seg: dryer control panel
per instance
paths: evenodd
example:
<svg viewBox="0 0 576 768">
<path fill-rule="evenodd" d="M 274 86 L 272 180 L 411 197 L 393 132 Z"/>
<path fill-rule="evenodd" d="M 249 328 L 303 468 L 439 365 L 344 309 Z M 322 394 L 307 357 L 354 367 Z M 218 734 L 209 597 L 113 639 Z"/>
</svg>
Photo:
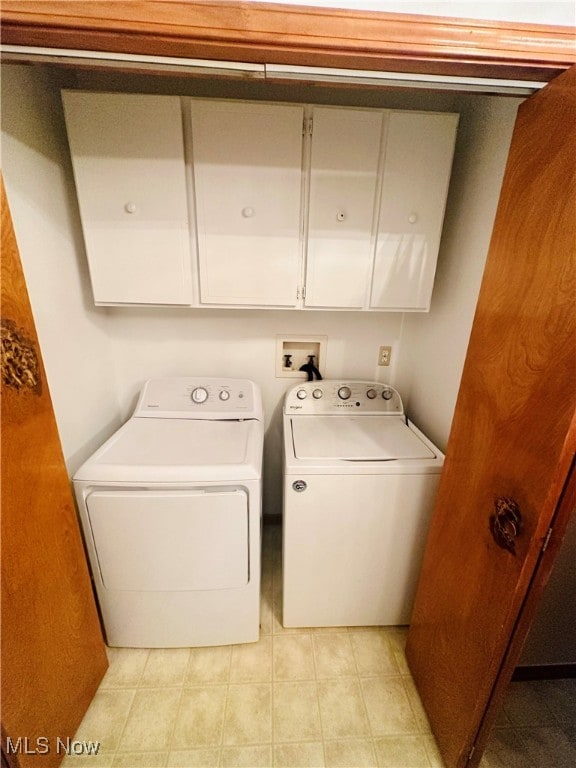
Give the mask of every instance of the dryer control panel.
<svg viewBox="0 0 576 768">
<path fill-rule="evenodd" d="M 339 380 L 323 380 L 312 382 L 300 383 L 288 391 L 285 398 L 284 413 L 289 414 L 337 414 L 354 412 L 358 413 L 403 415 L 404 411 L 401 398 L 397 390 L 390 386 L 380 382 Z"/>
<path fill-rule="evenodd" d="M 156 379 L 147 380 L 143 388 L 134 413 L 136 417 L 212 419 L 224 419 L 228 420 L 249 419 L 262 420 L 262 407 L 260 391 L 253 381 L 240 379 L 197 377 L 180 377 L 176 378 Z"/>
</svg>

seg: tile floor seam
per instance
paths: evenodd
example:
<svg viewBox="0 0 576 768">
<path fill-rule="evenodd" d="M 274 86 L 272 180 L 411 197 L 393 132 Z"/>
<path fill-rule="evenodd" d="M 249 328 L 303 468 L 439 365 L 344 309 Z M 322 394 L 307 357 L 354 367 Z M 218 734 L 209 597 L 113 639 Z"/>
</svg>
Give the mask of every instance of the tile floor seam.
<svg viewBox="0 0 576 768">
<path fill-rule="evenodd" d="M 150 658 L 150 650 L 152 649 L 147 649 L 146 660 L 144 664 L 142 666 L 141 672 L 140 672 L 136 686 L 138 688 L 143 679 L 145 670 L 147 665 Z"/>
<path fill-rule="evenodd" d="M 228 668 L 226 689 L 221 727 L 220 731 L 219 748 L 218 765 L 220 765 L 222 757 L 222 751 L 224 744 L 224 734 L 227 714 L 228 710 L 231 674 L 233 651 L 231 647 L 228 662 Z"/>
<path fill-rule="evenodd" d="M 319 726 L 319 730 L 322 746 L 324 765 L 328 765 L 326 749 L 326 741 L 324 733 L 324 728 L 322 714 L 320 704 L 320 700 L 319 681 L 316 660 L 314 640 L 311 634 L 312 655 L 312 661 L 314 673 L 314 685 L 316 697 L 315 697 L 317 712 Z"/>
<path fill-rule="evenodd" d="M 270 717 L 271 721 L 270 726 L 270 746 L 273 752 L 275 741 L 275 712 L 274 708 L 275 694 L 275 686 L 273 676 L 273 642 L 272 645 L 272 653 L 271 676 L 272 678 L 270 682 Z"/>
<path fill-rule="evenodd" d="M 365 699 L 364 688 L 362 684 L 362 678 L 358 674 L 358 685 L 364 710 L 365 717 L 368 725 L 370 736 L 373 742 L 376 737 L 376 734 L 374 734 L 371 719 L 369 713 L 368 707 Z"/>
<path fill-rule="evenodd" d="M 350 644 L 352 651 L 352 655 L 354 660 L 354 664 L 356 671 L 356 675 L 360 689 L 362 692 L 361 680 L 360 667 L 357 656 L 356 650 L 353 643 L 351 635 L 351 628 L 347 626 L 347 632 L 350 639 Z M 363 697 L 363 692 L 362 697 L 364 704 L 365 710 L 366 706 Z"/>
<path fill-rule="evenodd" d="M 323 744 L 325 756 L 325 766 L 329 766 L 327 750 L 331 745 L 341 745 L 342 743 L 359 742 L 369 742 L 372 750 L 373 761 L 374 765 L 363 767 L 366 768 L 378 768 L 378 761 L 374 741 L 371 736 L 367 737 L 357 736 L 346 736 L 348 737 L 336 738 L 330 738 L 323 740 Z M 349 764 L 347 768 L 353 768 Z"/>
<path fill-rule="evenodd" d="M 551 718 L 553 722 L 558 722 L 558 718 L 556 713 L 554 711 L 549 705 L 547 700 L 543 699 L 543 697 L 539 697 L 539 705 L 543 705 L 546 711 Z"/>
<path fill-rule="evenodd" d="M 272 716 L 271 735 L 272 761 L 274 764 L 274 756 L 275 732 L 276 728 L 275 723 L 275 691 L 274 668 L 274 637 L 272 634 L 271 639 L 271 668 L 270 672 L 271 676 L 271 718 Z"/>
<path fill-rule="evenodd" d="M 424 735 L 419 736 L 423 744 L 424 751 L 429 764 L 429 768 L 433 768 L 434 764 L 434 759 L 430 752 L 430 742 L 426 734 L 422 734 Z M 434 738 L 433 737 L 430 733 L 430 738 Z"/>
<path fill-rule="evenodd" d="M 412 678 L 401 676 L 402 686 L 408 701 L 417 728 L 417 732 L 421 735 L 431 734 L 426 714 L 423 705 L 421 704 L 422 711 L 424 718 L 420 717 L 416 707 L 413 702 L 413 698 L 407 684 Z M 428 728 L 426 727 L 428 723 Z"/>
<path fill-rule="evenodd" d="M 172 726 L 168 743 L 168 756 L 173 749 L 174 736 L 179 718 L 185 688 L 184 684 L 186 680 L 191 661 L 191 655 L 190 653 L 184 674 L 182 683 L 180 687 L 180 692 L 178 700 L 178 704 L 176 708 L 176 712 Z M 168 761 L 167 757 L 166 764 Z"/>
<path fill-rule="evenodd" d="M 123 725 L 118 738 L 116 745 L 114 749 L 114 753 L 113 762 L 116 756 L 120 751 L 120 747 L 129 719 L 136 696 L 137 688 L 133 688 L 132 691 L 132 697 L 130 705 L 125 716 Z"/>
<path fill-rule="evenodd" d="M 269 684 L 270 688 L 270 747 L 273 753 L 273 746 L 274 742 L 273 738 L 274 734 L 274 711 L 273 707 L 274 693 L 274 684 L 271 680 Z"/>
<path fill-rule="evenodd" d="M 420 724 L 418 715 L 414 707 L 403 677 L 402 675 L 384 675 L 372 674 L 374 675 L 362 677 L 362 681 L 366 681 L 372 679 L 380 680 L 384 678 L 389 679 L 400 680 L 402 685 L 402 689 L 406 697 L 415 726 L 414 730 L 392 732 L 383 734 L 375 735 L 376 738 L 412 736 L 425 736 L 431 733 L 431 731 L 423 729 Z"/>
<path fill-rule="evenodd" d="M 425 736 L 425 734 L 419 734 L 417 738 L 421 741 L 424 749 L 424 753 L 426 757 L 426 760 L 428 760 L 428 764 L 427 768 L 433 768 L 434 763 L 431 756 L 430 757 L 430 752 L 428 748 L 428 740 Z"/>
<path fill-rule="evenodd" d="M 180 687 L 180 696 L 178 700 L 178 705 L 176 709 L 176 715 L 168 743 L 168 760 L 171 752 L 175 751 L 174 746 L 174 735 L 176 732 L 176 728 L 180 714 L 180 711 L 182 707 L 182 700 L 184 696 L 184 691 L 186 687 L 186 682 L 188 679 L 188 673 L 192 664 L 192 647 L 190 651 L 182 679 L 182 683 Z"/>
</svg>

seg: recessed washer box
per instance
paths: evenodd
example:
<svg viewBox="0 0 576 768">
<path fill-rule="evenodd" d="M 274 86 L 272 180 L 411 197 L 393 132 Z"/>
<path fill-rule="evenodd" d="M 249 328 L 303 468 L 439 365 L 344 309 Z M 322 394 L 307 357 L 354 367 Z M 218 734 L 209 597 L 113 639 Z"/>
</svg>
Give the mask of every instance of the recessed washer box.
<svg viewBox="0 0 576 768">
<path fill-rule="evenodd" d="M 327 336 L 313 335 L 284 334 L 277 336 L 276 351 L 276 377 L 282 377 L 302 379 L 308 378 L 306 372 L 299 370 L 302 365 L 308 363 L 310 354 L 314 356 L 314 363 L 317 369 L 324 375 L 326 356 Z"/>
</svg>

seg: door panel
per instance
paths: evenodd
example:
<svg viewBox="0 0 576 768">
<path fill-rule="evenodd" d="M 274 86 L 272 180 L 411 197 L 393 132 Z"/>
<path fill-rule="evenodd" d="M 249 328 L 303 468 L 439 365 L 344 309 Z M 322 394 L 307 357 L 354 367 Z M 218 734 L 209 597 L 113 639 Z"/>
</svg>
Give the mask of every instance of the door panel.
<svg viewBox="0 0 576 768">
<path fill-rule="evenodd" d="M 514 659 L 508 654 L 507 673 L 500 670 L 524 602 L 575 451 L 573 420 L 575 411 L 576 287 L 574 258 L 576 194 L 576 71 L 574 67 L 521 106 L 516 124 L 448 446 L 407 645 L 408 660 L 435 735 L 447 766 L 465 766 L 491 697 L 508 684 Z M 503 519 L 503 527 L 509 535 L 520 529 L 509 550 L 497 544 L 492 533 L 502 498 L 517 503 L 522 519 L 519 525 Z M 478 748 L 470 764 L 476 764 L 481 756 Z"/>
<path fill-rule="evenodd" d="M 325 108 L 314 107 L 313 114 L 306 278 L 306 307 L 338 307 L 361 308 L 365 305 L 371 270 L 373 245 L 373 228 L 383 116 L 379 111 Z"/>
<path fill-rule="evenodd" d="M 1 592 L 2 610 L 2 751 L 7 753 L 9 765 L 47 767 L 59 765 L 64 753 L 58 751 L 56 738 L 73 737 L 108 665 L 78 525 L 46 380 L 5 194 L 2 186 L 2 588 Z M 45 755 L 32 753 L 40 737 L 48 738 L 50 749 Z"/>
<path fill-rule="evenodd" d="M 306 488 L 303 493 L 293 490 L 292 482 L 297 475 L 287 476 L 284 488 L 283 569 L 283 623 L 286 627 L 389 625 L 407 624 L 410 616 L 427 529 L 439 478 L 438 474 L 375 474 L 369 475 L 306 475 Z"/>
<path fill-rule="evenodd" d="M 458 115 L 450 114 L 392 112 L 388 122 L 381 202 L 370 304 L 370 308 L 387 309 L 429 310 L 456 137 Z"/>
<path fill-rule="evenodd" d="M 96 556 L 104 588 L 111 590 L 169 591 L 224 589 L 240 588 L 249 581 L 248 543 L 248 500 L 245 492 L 237 488 L 210 492 L 191 491 L 94 491 L 86 499 L 91 532 L 94 538 Z"/>
<path fill-rule="evenodd" d="M 191 113 L 201 304 L 219 304 L 295 306 L 299 274 L 300 244 L 302 134 L 303 108 L 298 106 L 192 100 Z"/>
<path fill-rule="evenodd" d="M 179 97 L 159 95 L 63 91 L 62 97 L 94 298 L 96 304 L 163 304 L 186 305 L 192 302 L 190 246 L 181 106 Z"/>
</svg>

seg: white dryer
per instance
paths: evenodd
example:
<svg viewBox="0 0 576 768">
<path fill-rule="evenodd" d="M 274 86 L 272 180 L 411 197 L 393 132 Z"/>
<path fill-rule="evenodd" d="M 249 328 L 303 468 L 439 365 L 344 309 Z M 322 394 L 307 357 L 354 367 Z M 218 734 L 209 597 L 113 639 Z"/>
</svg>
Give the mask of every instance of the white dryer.
<svg viewBox="0 0 576 768">
<path fill-rule="evenodd" d="M 405 416 L 399 393 L 393 387 L 374 382 L 326 380 L 296 385 L 286 394 L 284 410 L 283 601 L 283 624 L 287 627 L 397 625 L 409 623 L 429 521 L 444 456 Z"/>
<path fill-rule="evenodd" d="M 204 646 L 258 641 L 259 634 L 261 491 L 263 436 L 261 395 L 255 384 L 246 380 L 203 378 L 150 379 L 144 386 L 133 416 L 80 468 L 74 478 L 74 487 L 108 644 L 112 646 L 153 647 Z"/>
</svg>

